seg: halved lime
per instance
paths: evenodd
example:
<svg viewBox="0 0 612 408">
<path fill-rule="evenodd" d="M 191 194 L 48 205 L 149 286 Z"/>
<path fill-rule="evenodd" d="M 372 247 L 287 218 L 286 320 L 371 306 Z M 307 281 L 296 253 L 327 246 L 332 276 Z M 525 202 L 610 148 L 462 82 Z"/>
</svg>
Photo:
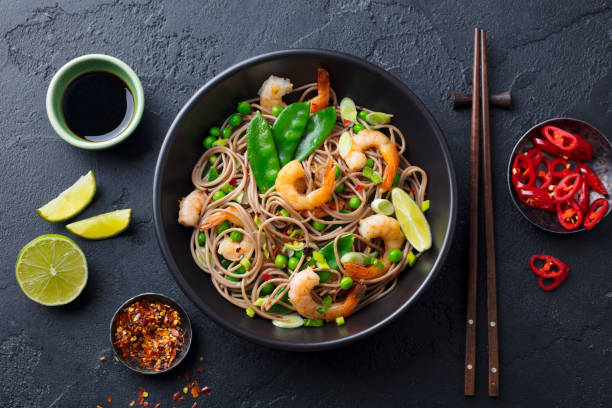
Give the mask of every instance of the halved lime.
<svg viewBox="0 0 612 408">
<path fill-rule="evenodd" d="M 390 123 L 391 119 L 391 118 L 388 114 L 380 112 L 371 112 L 367 114 L 366 119 L 367 122 L 372 125 L 380 125 Z"/>
<path fill-rule="evenodd" d="M 96 178 L 91 170 L 86 175 L 82 176 L 70 187 L 64 191 L 58 196 L 37 210 L 38 215 L 45 220 L 51 222 L 55 222 L 64 221 L 77 215 L 87 207 L 94 197 L 96 190 Z"/>
<path fill-rule="evenodd" d="M 15 268 L 15 274 L 17 282 L 25 295 L 34 301 L 43 305 L 52 306 L 67 304 L 76 298 L 82 291 L 86 284 L 88 276 L 88 270 L 85 255 L 75 242 L 66 236 L 54 234 L 40 236 L 25 245 L 19 253 Z"/>
<path fill-rule="evenodd" d="M 114 236 L 122 232 L 129 226 L 131 215 L 131 209 L 124 209 L 102 214 L 66 225 L 66 228 L 73 233 L 78 236 L 89 239 L 102 239 Z"/>
<path fill-rule="evenodd" d="M 348 121 L 353 123 L 357 123 L 357 113 L 356 106 L 353 100 L 347 97 L 346 97 L 341 100 L 340 107 L 340 111 L 341 117 L 343 121 Z"/>
<path fill-rule="evenodd" d="M 349 132 L 343 132 L 339 140 L 338 145 L 338 151 L 341 157 L 344 158 L 347 156 L 351 149 L 352 145 L 352 140 L 350 135 Z"/>
<path fill-rule="evenodd" d="M 400 188 L 394 188 L 391 193 L 392 201 L 395 211 L 396 217 L 400 224 L 402 230 L 407 239 L 417 251 L 422 252 L 431 248 L 432 242 L 430 227 L 428 222 L 423 213 L 417 204 L 405 191 Z"/>
</svg>

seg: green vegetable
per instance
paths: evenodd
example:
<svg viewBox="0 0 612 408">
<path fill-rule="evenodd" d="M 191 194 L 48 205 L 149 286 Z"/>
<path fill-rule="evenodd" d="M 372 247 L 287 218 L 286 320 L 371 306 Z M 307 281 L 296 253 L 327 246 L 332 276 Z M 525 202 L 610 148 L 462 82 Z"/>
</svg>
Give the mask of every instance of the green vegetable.
<svg viewBox="0 0 612 408">
<path fill-rule="evenodd" d="M 218 139 L 211 145 L 216 146 L 227 146 L 228 142 L 222 139 Z"/>
<path fill-rule="evenodd" d="M 399 262 L 402 258 L 402 251 L 398 249 L 393 249 L 389 251 L 388 256 L 389 261 L 396 263 Z"/>
<path fill-rule="evenodd" d="M 230 138 L 232 133 L 232 130 L 229 128 L 227 127 L 222 130 L 222 137 L 225 139 Z"/>
<path fill-rule="evenodd" d="M 356 107 L 354 101 L 350 98 L 346 97 L 341 100 L 340 104 L 340 108 L 341 118 L 343 123 L 347 122 L 357 123 L 357 114 Z"/>
<path fill-rule="evenodd" d="M 311 116 L 306 126 L 305 133 L 297 147 L 294 158 L 295 160 L 302 161 L 312 153 L 327 137 L 331 131 L 336 121 L 336 111 L 334 106 L 330 106 L 317 112 Z"/>
<path fill-rule="evenodd" d="M 279 114 L 272 128 L 272 133 L 277 149 L 281 167 L 293 159 L 294 154 L 309 119 L 310 104 L 307 102 L 298 102 L 289 105 Z"/>
<path fill-rule="evenodd" d="M 277 175 L 280 169 L 280 163 L 278 159 L 277 151 L 269 124 L 259 111 L 249 125 L 246 132 L 246 140 L 249 163 L 257 185 L 261 193 L 274 186 Z"/>
<path fill-rule="evenodd" d="M 274 262 L 276 266 L 280 269 L 282 269 L 286 267 L 288 260 L 286 256 L 281 254 L 278 254 L 276 257 Z"/>
<path fill-rule="evenodd" d="M 365 126 L 360 123 L 353 125 L 353 133 L 355 133 L 356 134 L 365 129 Z"/>
<path fill-rule="evenodd" d="M 320 251 L 320 252 L 324 257 L 327 263 L 328 269 L 338 270 L 339 267 L 335 256 L 334 249 L 334 243 L 333 241 L 326 244 Z M 341 259 L 346 253 L 351 251 L 355 238 L 353 234 L 346 234 L 338 238 L 337 244 L 338 254 Z M 326 283 L 332 273 L 325 271 L 323 272 L 319 272 L 320 280 L 321 283 Z"/>
<path fill-rule="evenodd" d="M 269 311 L 273 313 L 284 314 L 291 313 L 292 311 L 293 310 L 287 308 L 280 304 L 276 303 L 270 307 Z M 287 304 L 291 304 L 288 297 L 288 289 L 286 286 L 285 288 L 277 292 L 277 294 L 272 298 L 274 299 L 279 298 L 277 297 L 282 296 L 280 300 L 285 303 Z"/>
<path fill-rule="evenodd" d="M 400 177 L 399 173 L 396 173 L 393 180 L 393 185 L 397 185 L 399 183 Z"/>
<path fill-rule="evenodd" d="M 240 264 L 247 270 L 250 269 L 251 265 L 251 263 L 247 258 L 243 258 L 240 260 Z"/>
<path fill-rule="evenodd" d="M 275 287 L 275 285 L 271 283 L 268 283 L 262 287 L 261 292 L 262 293 L 266 295 L 272 293 Z"/>
<path fill-rule="evenodd" d="M 212 197 L 214 202 L 218 200 L 221 199 L 227 195 L 223 192 L 224 191 L 219 190 L 215 192 Z"/>
<path fill-rule="evenodd" d="M 426 200 L 422 202 L 421 207 L 422 212 L 426 212 L 430 207 L 430 200 Z"/>
<path fill-rule="evenodd" d="M 301 258 L 303 255 L 303 251 L 301 250 L 295 252 L 295 257 L 297 257 L 298 259 L 302 259 Z"/>
<path fill-rule="evenodd" d="M 295 238 L 293 237 L 300 235 L 298 236 L 303 236 L 304 234 L 304 232 L 300 229 L 296 229 L 292 231 L 289 236 L 291 237 L 289 238 Z"/>
<path fill-rule="evenodd" d="M 349 289 L 353 284 L 353 279 L 350 277 L 346 276 L 342 278 L 340 282 L 340 287 L 345 290 Z"/>
<path fill-rule="evenodd" d="M 370 257 L 370 256 L 360 252 L 348 252 L 341 257 L 341 261 L 343 264 L 347 263 L 351 263 L 363 266 L 365 266 L 369 263 Z"/>
<path fill-rule="evenodd" d="M 352 212 L 351 210 L 344 208 L 346 209 L 343 209 L 339 212 L 347 214 Z"/>
<path fill-rule="evenodd" d="M 246 314 L 251 318 L 253 318 L 255 316 L 255 312 L 251 307 L 247 307 L 249 308 L 246 308 Z"/>
<path fill-rule="evenodd" d="M 394 208 L 392 203 L 388 200 L 379 198 L 372 201 L 371 206 L 372 209 L 375 213 L 390 216 L 394 213 Z"/>
<path fill-rule="evenodd" d="M 339 166 L 336 165 L 336 167 L 335 178 L 337 179 L 341 177 L 341 173 L 342 174 L 340 169 Z"/>
<path fill-rule="evenodd" d="M 281 208 L 279 212 L 280 212 L 280 215 L 286 217 L 290 217 L 290 213 L 286 210 L 287 209 Z"/>
<path fill-rule="evenodd" d="M 391 119 L 391 118 L 388 114 L 380 112 L 371 112 L 366 115 L 366 120 L 369 124 L 374 125 L 380 125 L 390 123 Z"/>
<path fill-rule="evenodd" d="M 416 261 L 416 258 L 412 251 L 410 251 L 407 255 L 408 264 L 410 267 L 413 266 Z"/>
<path fill-rule="evenodd" d="M 211 127 L 209 130 L 209 134 L 212 136 L 217 137 L 220 135 L 220 131 L 219 127 Z"/>
<path fill-rule="evenodd" d="M 272 324 L 280 328 L 287 329 L 292 329 L 300 327 L 304 324 L 304 319 L 296 313 L 295 313 L 285 316 L 284 320 L 272 320 Z"/>
<path fill-rule="evenodd" d="M 269 297 L 270 296 L 264 296 L 266 297 L 261 298 L 263 297 L 258 298 L 253 304 L 254 306 L 261 307 Z"/>
<path fill-rule="evenodd" d="M 316 263 L 317 267 L 323 269 L 331 269 L 324 256 L 321 252 L 313 251 L 312 255 L 313 259 Z"/>
<path fill-rule="evenodd" d="M 217 225 L 216 230 L 217 234 L 221 234 L 224 231 L 230 228 L 230 223 L 226 220 Z"/>
<path fill-rule="evenodd" d="M 237 111 L 242 114 L 246 114 L 250 113 L 251 109 L 251 106 L 249 102 L 243 101 L 239 103 L 237 107 Z"/>
<path fill-rule="evenodd" d="M 231 240 L 235 242 L 239 242 L 241 241 L 243 237 L 243 233 L 242 233 L 238 231 L 233 231 L 229 233 Z"/>
<path fill-rule="evenodd" d="M 224 193 L 228 194 L 235 189 L 233 185 L 227 184 L 228 185 L 224 185 L 221 189 Z"/>
<path fill-rule="evenodd" d="M 375 163 L 373 159 L 369 158 L 367 158 L 366 165 L 368 167 L 373 168 Z"/>
<path fill-rule="evenodd" d="M 305 246 L 303 242 L 300 242 L 296 241 L 292 243 L 284 243 L 284 247 L 292 251 L 301 251 L 303 250 Z"/>
<path fill-rule="evenodd" d="M 277 117 L 280 115 L 285 108 L 281 105 L 275 105 L 271 110 L 273 115 Z"/>
<path fill-rule="evenodd" d="M 216 155 L 211 155 L 209 158 L 209 164 L 214 165 L 216 162 L 218 158 L 218 156 Z"/>
<path fill-rule="evenodd" d="M 304 319 L 304 326 L 316 327 L 320 327 L 323 326 L 323 320 L 317 319 Z"/>
<path fill-rule="evenodd" d="M 231 115 L 229 119 L 228 120 L 229 125 L 233 127 L 235 127 L 241 124 L 242 123 L 242 119 L 240 115 L 241 114 L 236 113 L 236 114 Z"/>
<path fill-rule="evenodd" d="M 213 145 L 213 144 L 217 139 L 213 136 L 207 136 L 203 141 L 203 145 L 206 149 L 210 149 Z"/>
<path fill-rule="evenodd" d="M 213 181 L 219 177 L 219 174 L 216 168 L 215 167 L 211 167 L 208 174 L 208 181 Z"/>
<path fill-rule="evenodd" d="M 353 209 L 358 209 L 361 204 L 361 200 L 359 197 L 355 196 L 354 196 L 350 198 L 349 203 L 349 207 Z"/>
<path fill-rule="evenodd" d="M 200 247 L 205 246 L 206 240 L 206 236 L 204 232 L 200 231 L 198 234 L 198 243 Z"/>
<path fill-rule="evenodd" d="M 345 184 L 342 182 L 335 187 L 334 192 L 336 193 L 340 193 L 344 190 Z"/>
<path fill-rule="evenodd" d="M 326 228 L 326 224 L 317 221 L 313 221 L 312 224 L 312 226 L 315 230 L 320 231 L 324 230 Z"/>
<path fill-rule="evenodd" d="M 341 326 L 345 324 L 345 320 L 343 316 L 340 316 L 336 318 L 336 322 L 338 326 Z"/>
<path fill-rule="evenodd" d="M 382 182 L 382 178 L 378 172 L 373 171 L 372 167 L 366 166 L 363 170 L 363 174 L 366 178 L 370 179 L 373 183 L 378 184 Z"/>
<path fill-rule="evenodd" d="M 320 314 L 324 314 L 332 303 L 332 299 L 331 296 L 327 295 L 323 300 L 321 306 L 316 309 L 316 311 Z"/>
<path fill-rule="evenodd" d="M 289 258 L 288 263 L 288 269 L 292 271 L 294 271 L 297 267 L 299 263 L 299 258 L 293 256 Z"/>
<path fill-rule="evenodd" d="M 367 116 L 369 112 L 365 111 L 364 112 L 363 110 L 358 113 L 358 117 L 363 120 L 366 121 Z"/>
</svg>

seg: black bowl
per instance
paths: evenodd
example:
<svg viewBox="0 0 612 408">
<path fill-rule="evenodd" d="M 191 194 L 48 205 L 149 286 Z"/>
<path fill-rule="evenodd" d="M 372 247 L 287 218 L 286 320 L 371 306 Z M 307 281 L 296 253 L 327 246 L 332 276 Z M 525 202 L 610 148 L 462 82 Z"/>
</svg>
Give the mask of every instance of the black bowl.
<svg viewBox="0 0 612 408">
<path fill-rule="evenodd" d="M 556 213 L 534 208 L 520 201 L 512 186 L 511 175 L 512 162 L 516 154 L 520 154 L 530 150 L 533 146 L 532 140 L 534 136 L 541 137 L 541 129 L 545 126 L 555 126 L 581 136 L 593 146 L 593 158 L 587 164 L 596 172 L 608 191 L 612 191 L 612 146 L 609 140 L 597 129 L 588 123 L 573 118 L 555 118 L 537 124 L 527 131 L 519 140 L 512 151 L 508 162 L 507 179 L 510 196 L 518 210 L 528 221 L 542 229 L 553 233 L 566 234 L 586 230 L 583 226 L 570 231 L 562 227 L 558 220 Z M 609 208 L 605 216 L 610 213 L 612 206 L 612 197 L 608 195 Z M 596 192 L 590 191 L 590 201 L 599 196 Z"/>
<path fill-rule="evenodd" d="M 294 350 L 316 350 L 332 348 L 357 340 L 383 327 L 408 308 L 431 282 L 440 269 L 448 251 L 455 227 L 457 201 L 456 182 L 448 148 L 442 132 L 433 117 L 423 104 L 403 83 L 387 72 L 359 58 L 336 52 L 321 50 L 286 50 L 258 56 L 240 63 L 221 73 L 196 92 L 179 113 L 167 134 L 159 155 L 154 178 L 153 200 L 154 220 L 158 241 L 169 268 L 179 285 L 191 300 L 208 316 L 225 328 L 252 341 L 275 348 Z M 408 138 L 407 158 L 427 171 L 429 181 L 428 196 L 432 204 L 428 213 L 433 235 L 433 247 L 421 257 L 414 267 L 401 276 L 397 288 L 383 299 L 370 305 L 349 318 L 344 326 L 329 324 L 321 328 L 280 329 L 261 318 L 249 318 L 242 309 L 235 307 L 218 294 L 209 277 L 194 264 L 189 251 L 189 241 L 192 231 L 179 225 L 177 221 L 178 200 L 192 190 L 191 177 L 192 168 L 202 153 L 201 142 L 210 126 L 218 126 L 226 116 L 234 112 L 239 101 L 256 95 L 261 83 L 271 74 L 290 78 L 296 86 L 314 81 L 317 67 L 323 67 L 329 71 L 333 88 L 340 97 L 348 96 L 372 109 L 394 113 L 394 124 L 400 128 Z"/>
</svg>

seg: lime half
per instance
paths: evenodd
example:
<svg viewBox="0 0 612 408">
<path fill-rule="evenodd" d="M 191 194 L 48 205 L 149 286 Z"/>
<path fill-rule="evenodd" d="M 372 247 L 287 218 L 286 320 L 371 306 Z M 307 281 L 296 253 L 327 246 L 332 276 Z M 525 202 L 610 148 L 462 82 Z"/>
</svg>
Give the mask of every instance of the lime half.
<svg viewBox="0 0 612 408">
<path fill-rule="evenodd" d="M 340 105 L 340 109 L 341 117 L 343 121 L 348 121 L 352 123 L 357 123 L 357 113 L 356 106 L 353 100 L 347 97 L 346 97 L 341 100 Z"/>
<path fill-rule="evenodd" d="M 89 239 L 102 239 L 114 236 L 122 232 L 129 226 L 131 215 L 131 209 L 124 209 L 102 214 L 66 225 L 66 228 L 73 233 L 78 236 Z"/>
<path fill-rule="evenodd" d="M 338 148 L 338 152 L 341 157 L 344 158 L 348 155 L 351 149 L 352 145 L 352 140 L 350 134 L 347 132 L 343 132 L 339 140 Z"/>
<path fill-rule="evenodd" d="M 430 227 L 428 222 L 423 213 L 415 201 L 403 190 L 399 188 L 394 188 L 391 193 L 392 201 L 395 211 L 396 217 L 400 224 L 402 230 L 407 239 L 417 251 L 422 252 L 431 248 L 432 242 Z"/>
<path fill-rule="evenodd" d="M 16 279 L 24 294 L 35 302 L 48 306 L 53 306 L 66 304 L 74 300 L 82 291 L 86 284 L 88 276 L 88 270 L 85 255 L 75 242 L 65 236 L 54 234 L 40 236 L 27 244 L 19 253 L 15 268 Z"/>
<path fill-rule="evenodd" d="M 367 122 L 372 125 L 380 125 L 390 123 L 391 119 L 391 118 L 388 114 L 380 112 L 371 112 L 367 114 L 366 119 Z"/>
<path fill-rule="evenodd" d="M 64 191 L 57 197 L 46 204 L 37 210 L 40 217 L 49 222 L 55 222 L 64 221 L 77 215 L 87 207 L 94 197 L 96 190 L 96 178 L 91 170 L 86 175 L 82 176 L 70 187 Z"/>
</svg>

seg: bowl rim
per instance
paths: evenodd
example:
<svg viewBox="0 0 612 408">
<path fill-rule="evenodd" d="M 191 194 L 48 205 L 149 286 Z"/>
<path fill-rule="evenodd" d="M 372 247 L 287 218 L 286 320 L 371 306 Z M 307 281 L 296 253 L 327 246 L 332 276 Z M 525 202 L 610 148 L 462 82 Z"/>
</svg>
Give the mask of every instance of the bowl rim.
<svg viewBox="0 0 612 408">
<path fill-rule="evenodd" d="M 163 256 L 170 271 L 180 288 L 195 305 L 216 323 L 234 334 L 259 344 L 276 349 L 295 351 L 314 351 L 325 350 L 350 344 L 375 332 L 389 324 L 405 311 L 427 288 L 438 274 L 448 254 L 454 236 L 457 214 L 457 190 L 455 172 L 448 144 L 438 123 L 424 104 L 403 82 L 387 71 L 361 58 L 341 52 L 324 49 L 305 48 L 303 49 L 289 49 L 270 52 L 255 56 L 234 64 L 211 79 L 194 93 L 177 114 L 165 137 L 158 156 L 153 179 L 153 214 L 156 237 Z M 400 307 L 376 323 L 357 333 L 331 340 L 311 343 L 291 342 L 273 339 L 262 339 L 247 330 L 231 324 L 199 298 L 183 277 L 171 253 L 164 234 L 161 210 L 161 176 L 167 160 L 167 155 L 173 134 L 182 123 L 185 117 L 193 108 L 200 97 L 221 82 L 238 72 L 255 64 L 271 60 L 296 56 L 326 57 L 343 60 L 351 65 L 356 65 L 380 75 L 385 78 L 408 97 L 421 112 L 430 125 L 441 148 L 450 185 L 449 222 L 445 232 L 445 238 L 441 246 L 440 251 L 423 283 L 411 297 L 407 298 Z"/>
<path fill-rule="evenodd" d="M 559 231 L 553 230 L 532 220 L 528 217 L 520 206 L 512 185 L 511 176 L 511 171 L 513 159 L 520 144 L 523 143 L 530 133 L 536 129 L 554 121 L 561 120 L 567 120 L 581 123 L 590 127 L 596 131 L 608 144 L 612 151 L 612 143 L 601 130 L 586 121 L 569 117 L 562 116 L 548 119 L 536 124 L 527 130 L 517 141 L 511 151 L 508 161 L 506 173 L 508 192 L 517 211 L 529 222 L 533 225 L 543 230 L 551 233 L 564 235 L 582 232 L 586 230 L 583 225 L 573 230 L 561 230 Z M 604 218 L 611 212 L 609 211 L 604 216 Z"/>
</svg>

